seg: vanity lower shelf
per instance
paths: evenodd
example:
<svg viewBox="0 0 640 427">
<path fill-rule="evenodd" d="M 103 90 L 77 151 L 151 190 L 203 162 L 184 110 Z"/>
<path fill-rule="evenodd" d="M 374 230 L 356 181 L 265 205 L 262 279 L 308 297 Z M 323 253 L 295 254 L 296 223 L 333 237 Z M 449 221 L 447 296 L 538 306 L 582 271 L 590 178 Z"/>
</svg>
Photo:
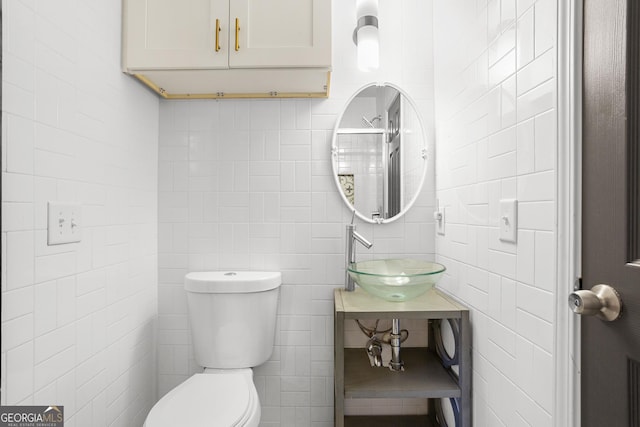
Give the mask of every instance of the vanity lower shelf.
<svg viewBox="0 0 640 427">
<path fill-rule="evenodd" d="M 414 427 L 439 427 L 439 425 L 430 415 L 421 415 L 417 416 L 344 416 L 344 427 L 387 427 L 391 426 Z"/>
<path fill-rule="evenodd" d="M 344 349 L 344 397 L 348 399 L 355 398 L 422 398 L 445 397 L 461 397 L 460 387 L 442 365 L 435 355 L 428 348 L 402 348 L 401 355 L 407 369 L 403 372 L 394 372 L 384 367 L 371 367 L 364 349 Z"/>
</svg>

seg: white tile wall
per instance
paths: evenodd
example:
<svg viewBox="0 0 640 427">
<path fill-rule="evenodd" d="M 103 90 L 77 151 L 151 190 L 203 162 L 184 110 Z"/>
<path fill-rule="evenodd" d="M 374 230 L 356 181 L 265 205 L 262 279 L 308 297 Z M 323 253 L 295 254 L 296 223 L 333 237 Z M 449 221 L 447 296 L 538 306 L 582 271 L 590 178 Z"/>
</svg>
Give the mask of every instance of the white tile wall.
<svg viewBox="0 0 640 427">
<path fill-rule="evenodd" d="M 436 237 L 437 258 L 450 267 L 441 286 L 472 306 L 474 378 L 474 427 L 552 426 L 553 422 L 553 350 L 555 293 L 556 181 L 556 0 L 456 0 L 434 3 L 434 46 L 437 159 L 437 200 L 448 209 L 446 235 Z M 499 204 L 500 198 L 518 198 L 518 244 L 506 244 L 498 240 Z"/>
<path fill-rule="evenodd" d="M 263 402 L 263 425 L 332 425 L 332 289 L 342 283 L 343 226 L 349 216 L 335 192 L 329 161 L 330 134 L 338 114 L 353 91 L 371 81 L 391 81 L 409 90 L 433 134 L 432 56 L 431 2 L 381 0 L 382 64 L 380 71 L 368 75 L 356 71 L 352 44 L 335 42 L 331 100 L 165 102 L 160 108 L 160 136 L 157 135 L 157 100 L 119 72 L 119 6 L 107 2 L 84 4 L 6 1 L 3 59 L 3 297 L 2 403 L 65 403 L 69 425 L 140 425 L 154 397 L 153 326 L 158 291 L 158 365 L 161 394 L 195 371 L 188 334 L 182 277 L 187 270 L 234 268 L 275 269 L 284 271 L 276 347 L 272 360 L 257 370 L 256 382 Z M 450 268 L 444 287 L 474 306 L 475 425 L 551 425 L 552 418 L 551 390 L 555 241 L 555 0 L 458 1 L 435 4 L 438 159 L 438 196 L 448 208 L 448 234 L 437 240 L 437 253 Z M 375 249 L 361 256 L 433 256 L 433 182 L 404 220 L 383 227 L 360 224 L 360 231 L 374 239 Z M 46 200 L 74 200 L 83 203 L 86 234 L 81 244 L 54 248 L 45 246 Z M 517 247 L 497 242 L 497 200 L 503 196 L 521 199 Z M 334 5 L 334 40 L 351 39 L 353 5 Z M 420 402 L 361 402 L 361 411 L 415 412 L 422 409 Z M 159 166 L 154 160 L 159 139 Z"/>
<path fill-rule="evenodd" d="M 162 101 L 160 108 L 159 217 L 159 318 L 158 345 L 159 392 L 160 396 L 198 370 L 190 346 L 186 301 L 182 285 L 184 273 L 195 270 L 236 269 L 278 270 L 283 272 L 275 350 L 272 359 L 255 370 L 255 380 L 262 404 L 262 426 L 333 426 L 333 289 L 344 285 L 344 227 L 351 215 L 339 197 L 331 175 L 330 148 L 334 122 L 352 94 L 367 83 L 386 80 L 406 89 L 418 104 L 429 135 L 433 135 L 433 114 L 431 2 L 380 0 L 382 69 L 374 73 L 360 73 L 356 67 L 355 46 L 350 42 L 355 20 L 354 3 L 333 2 L 334 65 L 329 100 L 272 100 Z M 359 258 L 388 255 L 434 258 L 433 218 L 434 169 L 431 163 L 428 182 L 412 211 L 399 221 L 383 226 L 358 223 L 359 231 L 374 241 L 372 250 L 359 249 Z M 376 404 L 367 402 L 352 411 L 402 411 L 413 413 L 423 409 L 424 403 L 387 401 Z M 424 44 L 414 50 L 416 38 Z M 416 338 L 422 329 L 415 327 Z"/>
<path fill-rule="evenodd" d="M 296 141 L 296 147 L 303 147 L 297 159 L 277 160 L 287 147 L 281 140 L 273 156 L 276 160 L 264 160 L 260 153 L 250 152 L 229 161 L 220 154 L 227 144 L 214 137 L 216 129 L 211 129 L 209 139 L 192 138 L 190 129 L 175 129 L 176 117 L 186 114 L 193 116 L 215 113 L 211 122 L 246 103 L 251 111 L 267 108 L 271 110 L 302 109 L 310 116 L 324 101 L 255 100 L 241 101 L 161 102 L 161 135 L 186 133 L 185 145 L 190 151 L 220 153 L 207 158 L 161 157 L 160 170 L 189 170 L 187 191 L 181 188 L 182 177 L 167 183 L 167 187 L 160 192 L 159 281 L 159 388 L 161 396 L 198 369 L 193 358 L 188 331 L 186 300 L 182 286 L 184 273 L 195 270 L 230 269 L 279 270 L 283 272 L 276 350 L 270 362 L 256 369 L 256 381 L 263 405 L 263 425 L 332 425 L 333 383 L 333 289 L 344 285 L 344 225 L 351 217 L 343 204 L 328 173 L 331 169 L 328 156 L 311 156 L 311 137 Z M 425 215 L 386 226 L 359 225 L 362 232 L 375 241 L 372 251 L 360 251 L 360 257 L 395 255 L 403 256 L 434 257 L 430 216 L 424 213 L 432 204 L 432 193 L 426 191 L 417 206 Z M 311 162 L 326 170 L 316 175 L 311 167 L 301 168 L 302 179 L 295 178 L 288 190 L 283 190 L 284 171 L 290 162 L 294 168 Z M 280 182 L 272 187 L 246 185 L 246 177 L 258 177 L 262 183 L 268 177 Z M 214 185 L 202 189 L 200 163 L 206 163 Z M 255 127 L 251 114 L 248 121 L 252 136 L 261 142 L 268 137 Z M 323 129 L 304 132 L 323 133 L 323 149 L 330 151 L 330 132 Z M 296 186 L 306 182 L 311 183 L 309 190 L 297 191 Z M 162 143 L 179 144 L 179 139 L 162 138 Z M 406 242 L 410 234 L 417 234 L 417 243 Z M 316 217 L 315 213 L 328 211 L 334 214 Z"/>
<path fill-rule="evenodd" d="M 65 405 L 66 426 L 140 426 L 156 397 L 155 354 L 155 326 L 157 311 L 157 179 L 158 99 L 120 71 L 120 2 L 104 1 L 85 2 L 65 1 L 57 2 L 12 0 L 3 2 L 2 195 L 2 404 Z M 80 202 L 83 210 L 83 240 L 79 243 L 56 246 L 46 246 L 46 202 L 52 200 Z"/>
</svg>

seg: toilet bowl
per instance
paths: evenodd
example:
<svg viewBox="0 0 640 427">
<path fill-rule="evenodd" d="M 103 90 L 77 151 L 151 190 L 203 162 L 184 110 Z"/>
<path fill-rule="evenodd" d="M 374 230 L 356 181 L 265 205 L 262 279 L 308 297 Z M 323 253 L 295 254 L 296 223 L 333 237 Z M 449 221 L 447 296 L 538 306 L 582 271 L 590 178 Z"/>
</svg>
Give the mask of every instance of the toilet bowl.
<svg viewBox="0 0 640 427">
<path fill-rule="evenodd" d="M 235 370 L 218 370 L 206 369 L 204 373 L 195 374 L 165 395 L 152 409 L 147 417 L 144 427 L 176 427 L 229 426 L 258 427 L 261 413 L 259 400 L 253 380 L 253 374 L 251 368 Z"/>
<path fill-rule="evenodd" d="M 259 399 L 253 380 L 253 368 L 266 362 L 272 354 L 275 336 L 277 305 L 281 276 L 280 272 L 193 272 L 185 276 L 189 322 L 195 360 L 204 369 L 203 373 L 195 374 L 169 392 L 154 405 L 147 417 L 144 427 L 203 427 L 207 426 L 224 427 L 255 427 L 259 425 L 261 412 Z"/>
</svg>

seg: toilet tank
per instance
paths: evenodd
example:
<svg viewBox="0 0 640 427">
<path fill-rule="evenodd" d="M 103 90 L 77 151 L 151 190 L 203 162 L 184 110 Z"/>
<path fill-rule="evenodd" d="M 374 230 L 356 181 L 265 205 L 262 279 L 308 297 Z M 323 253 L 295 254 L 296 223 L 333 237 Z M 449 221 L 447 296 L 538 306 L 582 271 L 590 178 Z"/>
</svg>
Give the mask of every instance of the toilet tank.
<svg viewBox="0 0 640 427">
<path fill-rule="evenodd" d="M 236 271 L 238 272 L 194 272 L 186 274 L 184 285 L 186 290 L 191 334 L 196 362 L 202 367 L 224 369 L 255 367 L 262 364 L 270 358 L 273 350 L 279 289 L 281 282 L 281 272 L 273 272 Z"/>
</svg>

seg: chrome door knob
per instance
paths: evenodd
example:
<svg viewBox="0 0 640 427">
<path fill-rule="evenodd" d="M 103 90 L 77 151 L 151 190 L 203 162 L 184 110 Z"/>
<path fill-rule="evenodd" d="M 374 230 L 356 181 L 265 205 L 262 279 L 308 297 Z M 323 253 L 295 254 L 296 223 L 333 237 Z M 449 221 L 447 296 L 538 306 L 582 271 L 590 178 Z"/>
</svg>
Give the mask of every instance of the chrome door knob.
<svg viewBox="0 0 640 427">
<path fill-rule="evenodd" d="M 591 288 L 591 290 L 581 290 L 575 291 L 569 295 L 568 303 L 571 309 L 574 313 L 581 315 L 595 316 L 603 320 L 609 321 L 613 321 L 619 318 L 622 312 L 622 301 L 617 291 L 609 285 L 599 284 Z"/>
</svg>

